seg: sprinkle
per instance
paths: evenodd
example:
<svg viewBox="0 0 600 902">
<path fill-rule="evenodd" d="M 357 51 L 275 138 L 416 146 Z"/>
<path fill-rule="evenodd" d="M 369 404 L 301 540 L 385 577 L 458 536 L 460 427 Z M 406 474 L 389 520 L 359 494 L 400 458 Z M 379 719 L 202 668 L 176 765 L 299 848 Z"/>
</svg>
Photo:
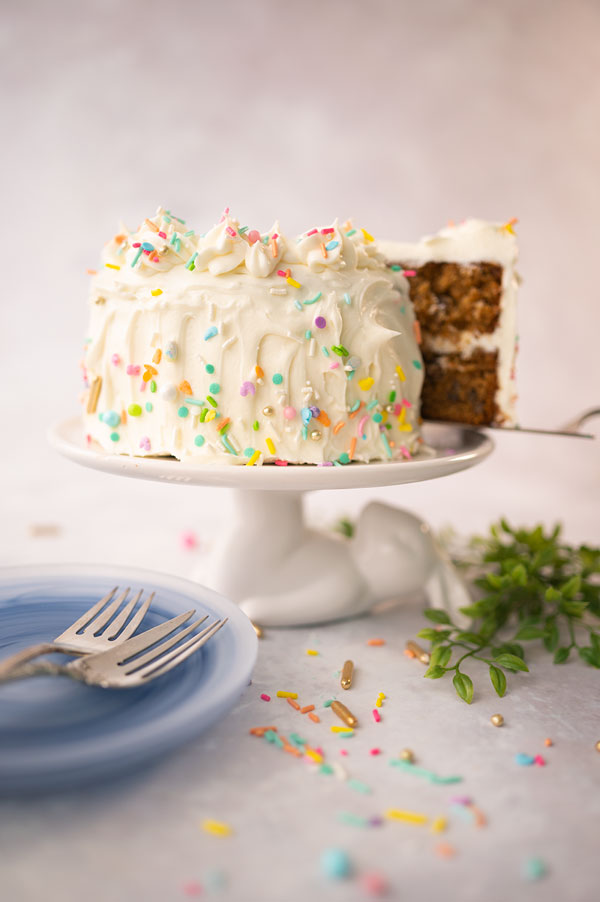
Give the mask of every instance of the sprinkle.
<svg viewBox="0 0 600 902">
<path fill-rule="evenodd" d="M 179 407 L 177 412 L 179 417 L 183 418 L 187 418 L 189 414 L 189 410 L 185 405 L 184 407 L 183 405 Z"/>
<path fill-rule="evenodd" d="M 306 652 L 307 655 L 311 656 L 315 656 L 319 655 L 319 652 L 317 650 L 311 649 L 307 649 Z"/>
<path fill-rule="evenodd" d="M 515 761 L 518 765 L 523 766 L 529 766 L 534 764 L 535 758 L 532 756 L 523 753 L 519 753 L 515 755 Z"/>
<path fill-rule="evenodd" d="M 251 457 L 249 459 L 246 465 L 247 466 L 254 466 L 258 460 L 261 452 L 259 450 L 255 450 Z"/>
<path fill-rule="evenodd" d="M 291 277 L 288 276 L 286 279 L 287 284 L 295 288 L 299 288 L 301 287 L 301 283 L 300 283 Z"/>
<path fill-rule="evenodd" d="M 546 876 L 548 872 L 547 866 L 541 858 L 537 857 L 533 857 L 526 860 L 523 866 L 523 874 L 524 878 L 530 881 L 536 881 Z"/>
<path fill-rule="evenodd" d="M 256 390 L 256 389 L 253 383 L 249 381 L 242 382 L 240 389 L 240 396 L 245 397 L 248 395 L 254 395 Z"/>
<path fill-rule="evenodd" d="M 384 639 L 376 638 L 373 639 L 369 639 L 366 644 L 369 646 L 380 647 L 378 646 L 382 646 L 386 643 Z"/>
<path fill-rule="evenodd" d="M 372 748 L 369 753 L 373 756 L 377 756 L 377 755 L 381 754 L 381 750 L 378 748 Z"/>
<path fill-rule="evenodd" d="M 199 447 L 200 447 L 204 444 L 205 440 L 204 436 L 200 435 L 197 435 L 194 440 L 195 445 Z"/>
<path fill-rule="evenodd" d="M 335 725 L 331 725 L 330 730 L 334 733 L 352 733 L 355 731 L 350 727 Z M 324 705 L 324 707 L 332 705 L 330 701 L 328 705 Z"/>
<path fill-rule="evenodd" d="M 388 819 L 402 821 L 417 825 L 423 825 L 427 823 L 429 819 L 427 816 L 418 813 L 397 809 L 388 809 L 385 814 Z"/>
<path fill-rule="evenodd" d="M 114 442 L 118 442 L 120 439 L 119 433 L 113 432 L 110 435 L 110 440 Z"/>
<path fill-rule="evenodd" d="M 343 294 L 344 300 L 347 305 L 351 305 L 351 298 L 349 293 L 347 292 Z"/>
<path fill-rule="evenodd" d="M 215 326 L 211 326 L 206 332 L 204 336 L 205 341 L 210 339 L 213 337 L 218 334 L 218 328 Z"/>
<path fill-rule="evenodd" d="M 214 408 L 218 407 L 218 403 L 211 395 L 207 395 L 207 400 L 210 405 Z"/>
<path fill-rule="evenodd" d="M 374 379 L 372 377 L 368 377 L 358 381 L 359 388 L 364 391 L 368 391 L 372 387 L 374 383 Z"/>
<path fill-rule="evenodd" d="M 325 317 L 321 316 L 317 316 L 314 321 L 315 325 L 317 328 L 321 329 L 325 328 L 326 324 L 326 320 Z"/>
<path fill-rule="evenodd" d="M 109 263 L 105 263 L 105 265 L 108 269 L 109 268 L 116 270 L 120 270 L 120 266 L 118 265 L 113 264 Z"/>
<path fill-rule="evenodd" d="M 260 697 L 263 701 L 267 701 L 267 702 L 271 700 L 271 698 L 268 694 L 262 693 L 260 696 Z"/>
<path fill-rule="evenodd" d="M 318 723 L 320 722 L 320 718 L 314 713 L 309 713 L 308 715 L 311 720 L 316 723 Z"/>
<path fill-rule="evenodd" d="M 329 228 L 325 228 L 321 229 L 321 233 L 322 235 L 333 234 L 334 232 L 334 228 L 332 227 L 327 227 Z"/>
<path fill-rule="evenodd" d="M 402 770 L 427 779 L 430 783 L 440 785 L 449 785 L 462 782 L 463 778 L 460 776 L 441 777 L 429 770 L 417 766 L 412 761 L 395 758 L 390 760 L 390 765 Z"/>
<path fill-rule="evenodd" d="M 332 346 L 331 348 L 334 352 L 337 355 L 342 357 L 350 355 L 349 354 L 348 350 L 342 345 L 338 345 L 340 346 Z"/>
<path fill-rule="evenodd" d="M 363 782 L 355 778 L 348 781 L 347 786 L 362 794 L 371 794 L 372 790 L 368 785 Z"/>
<path fill-rule="evenodd" d="M 259 421 L 255 420 L 252 427 L 254 431 L 258 431 L 260 427 Z"/>
<path fill-rule="evenodd" d="M 544 741 L 544 745 L 547 747 L 551 747 L 553 744 L 553 743 L 552 739 L 548 738 L 547 737 Z"/>
<path fill-rule="evenodd" d="M 338 433 L 345 425 L 345 421 L 340 421 L 334 426 L 333 431 L 334 435 Z"/>
<path fill-rule="evenodd" d="M 546 762 L 542 755 L 536 755 L 534 759 L 534 764 L 538 766 L 546 766 Z"/>
<path fill-rule="evenodd" d="M 299 695 L 295 692 L 281 691 L 277 691 L 277 694 L 276 692 L 278 698 L 288 698 L 297 699 Z"/>
<path fill-rule="evenodd" d="M 332 711 L 349 727 L 355 727 L 359 724 L 357 718 L 351 713 L 347 707 L 337 700 L 333 700 L 330 706 Z"/>
<path fill-rule="evenodd" d="M 412 277 L 416 275 L 416 270 L 406 269 L 402 271 L 403 276 L 409 278 L 407 277 Z"/>
<path fill-rule="evenodd" d="M 87 402 L 86 413 L 92 414 L 96 412 L 98 402 L 102 385 L 102 377 L 96 376 L 93 381 L 89 393 Z"/>
<path fill-rule="evenodd" d="M 328 699 L 323 703 L 323 707 L 326 708 L 330 707 L 334 699 Z"/>
<path fill-rule="evenodd" d="M 453 857 L 456 853 L 456 849 L 448 843 L 443 842 L 439 843 L 435 846 L 435 852 L 437 856 L 446 859 Z"/>
<path fill-rule="evenodd" d="M 328 349 L 324 346 L 322 346 L 322 351 L 326 357 L 329 357 L 330 355 Z"/>
<path fill-rule="evenodd" d="M 311 748 L 307 746 L 305 748 L 305 754 L 314 761 L 319 764 L 323 762 L 323 756 Z"/>
<path fill-rule="evenodd" d="M 303 303 L 305 305 L 311 305 L 319 301 L 322 296 L 322 292 L 318 292 L 316 296 L 314 298 L 305 300 Z"/>
<path fill-rule="evenodd" d="M 132 364 L 129 364 L 126 369 L 127 374 L 130 375 L 139 375 L 140 371 L 140 367 Z"/>
<path fill-rule="evenodd" d="M 326 246 L 322 241 L 320 245 L 321 252 L 324 259 L 327 259 L 328 255 L 327 251 Z"/>
<path fill-rule="evenodd" d="M 224 823 L 208 819 L 205 819 L 202 824 L 202 829 L 206 832 L 216 836 L 225 837 L 229 836 L 233 832 L 231 827 Z"/>
<path fill-rule="evenodd" d="M 130 416 L 136 417 L 142 415 L 142 407 L 138 404 L 131 404 L 128 408 L 128 412 Z"/>
<path fill-rule="evenodd" d="M 363 433 L 363 428 L 365 423 L 368 421 L 369 417 L 365 414 L 360 420 L 358 424 L 357 433 L 360 436 L 365 437 Z"/>
<path fill-rule="evenodd" d="M 333 880 L 339 880 L 344 879 L 350 876 L 352 870 L 350 860 L 348 855 L 344 850 L 332 848 L 333 849 L 327 849 L 322 853 L 320 862 L 323 875 L 328 879 Z"/>
<path fill-rule="evenodd" d="M 396 372 L 399 378 L 402 382 L 406 381 L 406 377 L 402 368 L 399 364 L 396 367 Z"/>
<path fill-rule="evenodd" d="M 163 293 L 162 289 L 153 289 L 155 290 L 151 290 L 151 295 L 155 297 L 158 296 L 159 296 Z"/>
<path fill-rule="evenodd" d="M 512 218 L 501 227 L 513 235 L 515 234 L 513 227 L 519 220 L 516 218 Z"/>
<path fill-rule="evenodd" d="M 446 830 L 447 824 L 447 819 L 441 816 L 434 819 L 431 825 L 430 829 L 430 833 L 437 834 Z"/>
<path fill-rule="evenodd" d="M 283 380 L 283 375 L 279 373 L 275 373 L 272 378 L 272 382 L 276 385 L 278 385 L 282 384 Z"/>
<path fill-rule="evenodd" d="M 266 444 L 268 449 L 271 454 L 276 454 L 276 449 L 272 439 L 268 436 L 265 440 L 265 444 Z"/>
<path fill-rule="evenodd" d="M 392 458 L 392 450 L 388 439 L 384 432 L 381 433 L 381 438 L 385 448 L 388 458 Z"/>
<path fill-rule="evenodd" d="M 375 240 L 373 236 L 363 228 L 361 228 L 361 232 L 362 232 L 365 239 L 369 243 L 374 241 Z"/>
<path fill-rule="evenodd" d="M 346 232 L 346 236 L 349 237 L 350 237 L 355 234 L 357 230 L 353 228 Z"/>
<path fill-rule="evenodd" d="M 302 311 L 303 308 L 302 305 L 298 299 L 294 300 L 294 305 L 298 310 Z"/>
<path fill-rule="evenodd" d="M 238 453 L 234 448 L 226 435 L 222 435 L 221 440 L 222 444 L 224 445 L 228 452 L 238 457 Z"/>
<path fill-rule="evenodd" d="M 340 683 L 342 688 L 346 690 L 350 688 L 352 684 L 353 675 L 354 669 L 354 664 L 352 660 L 346 660 L 343 665 Z"/>
<path fill-rule="evenodd" d="M 355 451 L 357 442 L 357 438 L 353 436 L 350 443 L 350 447 L 348 455 L 350 460 L 352 460 L 354 456 Z"/>
<path fill-rule="evenodd" d="M 300 710 L 300 705 L 293 699 L 295 698 L 287 697 L 286 700 L 288 704 L 296 710 Z"/>
<path fill-rule="evenodd" d="M 339 242 L 335 240 L 332 240 L 325 245 L 326 251 L 330 251 L 336 248 L 339 244 Z"/>
<path fill-rule="evenodd" d="M 192 271 L 195 267 L 195 261 L 199 253 L 195 252 L 189 259 L 186 263 L 185 266 L 188 270 Z"/>
<path fill-rule="evenodd" d="M 429 665 L 430 660 L 430 654 L 418 644 L 412 640 L 407 640 L 406 645 L 407 650 L 412 653 L 412 656 L 417 658 L 421 663 Z"/>
<path fill-rule="evenodd" d="M 422 363 L 418 360 L 413 360 L 412 363 L 414 367 L 418 370 L 421 370 L 422 368 Z"/>
<path fill-rule="evenodd" d="M 379 723 L 381 720 L 381 716 L 378 710 L 375 707 L 372 712 L 375 722 Z"/>
<path fill-rule="evenodd" d="M 139 247 L 133 260 L 132 259 L 131 268 L 134 268 L 143 252 L 141 247 Z"/>
<path fill-rule="evenodd" d="M 367 818 L 348 812 L 340 812 L 338 815 L 338 821 L 352 826 L 363 827 L 367 827 L 369 823 Z"/>
</svg>

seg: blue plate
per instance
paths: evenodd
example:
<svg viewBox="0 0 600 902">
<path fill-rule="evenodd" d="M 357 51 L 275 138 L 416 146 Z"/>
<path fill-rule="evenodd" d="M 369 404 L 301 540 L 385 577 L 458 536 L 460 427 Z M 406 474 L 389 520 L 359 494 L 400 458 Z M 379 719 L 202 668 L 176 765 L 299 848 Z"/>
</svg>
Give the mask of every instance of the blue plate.
<svg viewBox="0 0 600 902">
<path fill-rule="evenodd" d="M 203 648 L 171 672 L 137 689 L 109 690 L 85 686 L 66 677 L 36 677 L 0 686 L 0 794 L 39 793 L 93 784 L 131 771 L 153 762 L 193 738 L 228 713 L 249 682 L 257 653 L 257 639 L 251 623 L 237 606 L 206 587 L 168 575 L 133 569 L 59 565 L 0 569 L 0 658 L 33 643 L 53 639 L 115 585 L 156 592 L 155 598 L 138 632 L 191 608 L 215 618 L 229 617 L 229 622 Z"/>
</svg>

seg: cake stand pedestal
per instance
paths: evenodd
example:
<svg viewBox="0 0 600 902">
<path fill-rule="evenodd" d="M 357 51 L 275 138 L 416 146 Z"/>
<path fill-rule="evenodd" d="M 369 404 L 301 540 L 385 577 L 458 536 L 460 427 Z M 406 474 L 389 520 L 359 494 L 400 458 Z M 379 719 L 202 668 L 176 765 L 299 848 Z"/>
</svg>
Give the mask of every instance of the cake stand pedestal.
<svg viewBox="0 0 600 902">
<path fill-rule="evenodd" d="M 78 463 L 113 474 L 190 485 L 235 489 L 235 513 L 228 534 L 220 536 L 211 561 L 203 565 L 199 580 L 239 603 L 252 620 L 266 626 L 289 626 L 319 623 L 363 614 L 382 602 L 424 589 L 431 604 L 453 612 L 470 602 L 468 589 L 425 523 L 411 513 L 375 501 L 367 505 L 360 514 L 351 540 L 309 528 L 304 521 L 302 505 L 304 493 L 310 491 L 388 486 L 429 480 L 458 472 L 482 462 L 493 450 L 492 439 L 476 430 L 447 424 L 429 423 L 424 426 L 424 437 L 432 455 L 405 461 L 366 464 L 354 463 L 339 467 L 291 466 L 205 466 L 169 458 L 142 458 L 108 454 L 96 444 L 86 442 L 79 417 L 56 424 L 49 432 L 50 443 L 62 454 Z"/>
</svg>

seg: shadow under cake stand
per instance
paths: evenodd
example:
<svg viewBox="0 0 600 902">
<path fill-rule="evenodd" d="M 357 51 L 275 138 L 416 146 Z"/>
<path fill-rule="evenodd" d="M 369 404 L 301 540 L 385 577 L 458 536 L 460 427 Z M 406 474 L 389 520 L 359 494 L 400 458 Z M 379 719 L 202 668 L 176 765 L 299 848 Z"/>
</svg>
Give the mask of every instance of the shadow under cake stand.
<svg viewBox="0 0 600 902">
<path fill-rule="evenodd" d="M 202 565 L 201 581 L 237 602 L 254 622 L 267 626 L 292 626 L 326 622 L 365 613 L 379 603 L 424 589 L 431 605 L 453 611 L 470 602 L 469 591 L 427 525 L 411 513 L 379 502 L 369 503 L 360 513 L 351 539 L 307 528 L 303 515 L 303 494 L 310 491 L 393 486 L 443 477 L 471 467 L 483 461 L 494 448 L 491 438 L 475 429 L 443 423 L 424 423 L 423 436 L 431 454 L 409 460 L 322 467 L 309 465 L 287 466 L 265 465 L 260 467 L 203 465 L 171 458 L 135 457 L 107 453 L 94 442 L 87 443 L 79 416 L 56 424 L 48 434 L 54 449 L 77 463 L 112 474 L 171 483 L 234 489 L 235 513 L 228 533 L 220 537 L 211 561 Z"/>
</svg>

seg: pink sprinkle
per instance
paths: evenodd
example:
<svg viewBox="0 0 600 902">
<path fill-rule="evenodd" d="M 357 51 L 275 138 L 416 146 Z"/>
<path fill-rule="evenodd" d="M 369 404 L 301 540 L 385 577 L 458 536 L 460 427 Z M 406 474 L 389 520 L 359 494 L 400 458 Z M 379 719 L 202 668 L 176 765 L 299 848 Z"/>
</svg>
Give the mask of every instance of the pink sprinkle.
<svg viewBox="0 0 600 902">
<path fill-rule="evenodd" d="M 534 764 L 539 766 L 543 766 L 547 765 L 545 759 L 539 754 L 534 757 Z"/>
<path fill-rule="evenodd" d="M 201 896 L 203 889 L 201 884 L 195 881 L 191 881 L 183 885 L 182 890 L 186 896 Z"/>
<path fill-rule="evenodd" d="M 329 369 L 335 369 L 339 367 L 339 362 L 335 362 L 331 364 L 330 363 Z"/>
<path fill-rule="evenodd" d="M 316 228 L 306 233 L 306 237 L 308 237 L 318 233 L 318 231 Z"/>
<path fill-rule="evenodd" d="M 402 403 L 403 403 L 403 406 L 409 409 L 412 408 L 412 404 L 408 400 L 404 399 Z"/>
<path fill-rule="evenodd" d="M 140 439 L 139 447 L 146 451 L 150 451 L 151 449 L 151 445 L 149 437 L 145 436 Z"/>
<path fill-rule="evenodd" d="M 405 445 L 400 445 L 400 449 L 399 449 L 402 455 L 405 459 L 409 460 L 411 459 L 411 455 Z"/>
<path fill-rule="evenodd" d="M 147 385 L 147 383 L 143 381 L 140 383 L 139 390 L 142 392 L 146 391 Z"/>
<path fill-rule="evenodd" d="M 325 754 L 322 748 L 321 747 L 317 747 L 316 746 L 315 751 L 322 756 Z"/>
<path fill-rule="evenodd" d="M 414 270 L 403 270 L 403 273 L 402 273 L 404 277 L 411 277 L 416 275 L 416 271 Z"/>
<path fill-rule="evenodd" d="M 271 237 L 273 238 L 271 239 L 277 240 L 279 238 L 279 234 L 278 233 L 274 233 Z"/>
<path fill-rule="evenodd" d="M 375 722 L 379 723 L 381 720 L 381 716 L 378 710 L 374 708 L 372 712 Z"/>
<path fill-rule="evenodd" d="M 344 756 L 348 756 L 348 750 L 346 749 L 341 749 L 340 752 L 341 755 Z"/>
<path fill-rule="evenodd" d="M 249 381 L 245 381 L 242 385 L 240 389 L 240 396 L 245 397 L 249 394 L 254 395 L 256 390 L 254 384 Z"/>
<path fill-rule="evenodd" d="M 283 460 L 277 459 L 273 462 L 278 466 L 287 466 L 288 464 L 288 462 Z"/>
<path fill-rule="evenodd" d="M 129 364 L 126 369 L 126 373 L 129 375 L 139 375 L 141 369 L 139 365 L 138 366 L 131 364 Z"/>
<path fill-rule="evenodd" d="M 286 278 L 287 277 L 287 273 L 283 270 L 277 270 L 277 274 L 278 276 Z"/>
<path fill-rule="evenodd" d="M 120 358 L 119 354 L 115 353 L 114 353 L 111 358 L 112 363 L 116 366 L 120 363 Z"/>
<path fill-rule="evenodd" d="M 378 748 L 374 748 L 370 750 L 370 754 L 373 756 L 377 756 L 377 755 L 381 754 L 381 750 Z"/>
<path fill-rule="evenodd" d="M 233 228 L 232 228 L 228 226 L 226 229 L 227 234 L 231 235 L 229 236 L 235 237 L 236 233 Z"/>
<path fill-rule="evenodd" d="M 472 804 L 472 800 L 466 796 L 455 796 L 450 799 L 450 804 L 466 806 L 470 806 Z"/>
<path fill-rule="evenodd" d="M 260 232 L 257 230 L 250 230 L 247 235 L 250 245 L 254 244 L 260 240 Z"/>
<path fill-rule="evenodd" d="M 135 242 L 137 243 L 133 243 L 132 246 L 133 248 L 137 248 L 141 247 L 141 243 L 139 242 Z"/>
<path fill-rule="evenodd" d="M 167 237 L 166 233 L 162 231 L 158 231 L 158 236 L 164 239 L 168 238 Z"/>
<path fill-rule="evenodd" d="M 389 884 L 384 876 L 376 872 L 367 872 L 360 876 L 360 883 L 361 887 L 367 895 L 374 897 L 387 895 L 389 888 Z"/>
<path fill-rule="evenodd" d="M 262 693 L 260 696 L 261 700 L 269 702 L 271 699 L 271 698 L 268 694 Z"/>
<path fill-rule="evenodd" d="M 334 228 L 323 228 L 325 229 L 321 229 L 321 234 L 325 235 L 327 234 L 331 234 L 334 232 Z"/>
<path fill-rule="evenodd" d="M 188 530 L 181 533 L 180 538 L 180 542 L 183 548 L 187 550 L 191 550 L 197 547 L 198 543 L 197 536 L 192 530 Z"/>
<path fill-rule="evenodd" d="M 369 417 L 368 415 L 364 415 L 361 419 L 358 424 L 357 433 L 360 436 L 364 435 L 363 434 L 363 430 L 364 424 L 368 421 Z"/>
<path fill-rule="evenodd" d="M 333 462 L 331 461 L 322 461 L 317 464 L 317 466 L 333 466 Z"/>
<path fill-rule="evenodd" d="M 283 412 L 285 418 L 289 420 L 294 419 L 297 413 L 296 409 L 292 406 L 285 407 Z"/>
</svg>

